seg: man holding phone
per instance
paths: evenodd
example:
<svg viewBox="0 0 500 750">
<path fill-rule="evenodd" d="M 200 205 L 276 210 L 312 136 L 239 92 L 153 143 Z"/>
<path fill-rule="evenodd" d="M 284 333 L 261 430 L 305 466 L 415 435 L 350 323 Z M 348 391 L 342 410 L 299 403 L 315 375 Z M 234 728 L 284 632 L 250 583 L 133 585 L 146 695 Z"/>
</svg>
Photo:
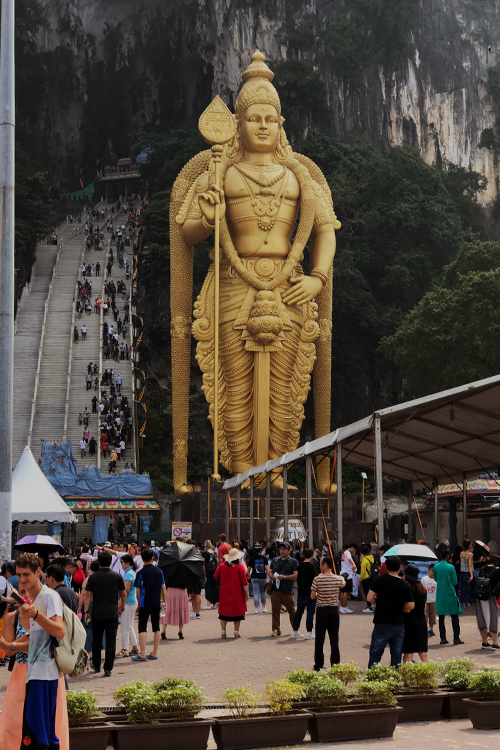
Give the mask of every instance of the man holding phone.
<svg viewBox="0 0 500 750">
<path fill-rule="evenodd" d="M 25 553 L 16 558 L 16 571 L 20 587 L 25 593 L 19 610 L 21 623 L 30 632 L 26 680 L 27 686 L 24 704 L 22 738 L 23 746 L 36 750 L 40 748 L 65 746 L 69 746 L 69 737 L 57 737 L 55 730 L 56 707 L 61 676 L 55 658 L 55 648 L 58 639 L 62 639 L 65 634 L 62 600 L 56 592 L 43 585 L 40 580 L 42 561 L 38 556 L 32 553 Z M 13 590 L 10 595 L 19 602 L 19 595 Z"/>
</svg>

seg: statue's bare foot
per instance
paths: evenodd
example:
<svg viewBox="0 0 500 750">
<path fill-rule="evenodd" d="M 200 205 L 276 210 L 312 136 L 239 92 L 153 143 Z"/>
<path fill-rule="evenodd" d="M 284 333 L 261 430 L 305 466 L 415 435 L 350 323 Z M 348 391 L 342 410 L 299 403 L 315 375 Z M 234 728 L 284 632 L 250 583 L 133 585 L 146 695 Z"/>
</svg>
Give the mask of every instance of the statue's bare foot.
<svg viewBox="0 0 500 750">
<path fill-rule="evenodd" d="M 284 485 L 283 479 L 283 475 L 280 474 L 272 479 L 271 484 L 271 488 L 274 489 L 283 489 Z M 288 489 L 292 489 L 293 490 L 297 489 L 297 487 L 288 483 L 287 484 Z"/>
</svg>

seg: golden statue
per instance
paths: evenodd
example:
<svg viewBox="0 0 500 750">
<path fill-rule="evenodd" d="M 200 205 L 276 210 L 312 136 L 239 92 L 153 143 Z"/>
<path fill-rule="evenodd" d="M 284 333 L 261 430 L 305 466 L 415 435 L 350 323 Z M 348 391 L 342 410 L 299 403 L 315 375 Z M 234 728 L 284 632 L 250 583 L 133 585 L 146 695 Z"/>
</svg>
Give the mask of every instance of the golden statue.
<svg viewBox="0 0 500 750">
<path fill-rule="evenodd" d="M 200 118 L 200 132 L 210 143 L 218 144 L 194 157 L 179 174 L 172 191 L 170 215 L 171 235 L 171 305 L 174 486 L 179 497 L 186 493 L 189 402 L 190 345 L 191 331 L 198 342 L 196 357 L 203 373 L 203 390 L 210 406 L 210 414 L 222 466 L 236 475 L 297 448 L 311 376 L 314 367 L 315 428 L 316 438 L 330 432 L 331 368 L 332 265 L 336 247 L 335 230 L 341 227 L 334 213 L 330 190 L 321 171 L 311 160 L 292 151 L 285 134 L 279 96 L 271 82 L 274 76 L 258 51 L 242 76 L 244 83 L 235 103 L 235 118 L 218 97 Z M 194 306 L 194 324 L 191 319 L 193 247 L 208 238 L 216 228 L 215 247 L 220 247 L 220 268 L 212 249 L 210 269 Z M 325 493 L 330 485 L 329 464 L 324 460 L 317 470 L 318 489 Z M 307 277 L 300 264 L 308 240 L 311 270 Z M 218 372 L 218 392 L 214 387 L 214 365 Z M 272 477 L 274 487 L 283 486 L 278 475 Z"/>
</svg>

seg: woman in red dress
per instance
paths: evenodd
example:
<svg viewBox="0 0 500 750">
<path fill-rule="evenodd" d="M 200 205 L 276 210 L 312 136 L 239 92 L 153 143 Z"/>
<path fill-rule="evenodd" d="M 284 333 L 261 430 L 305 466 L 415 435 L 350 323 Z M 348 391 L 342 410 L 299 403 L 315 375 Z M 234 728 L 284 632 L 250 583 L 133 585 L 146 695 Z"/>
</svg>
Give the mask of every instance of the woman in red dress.
<svg viewBox="0 0 500 750">
<path fill-rule="evenodd" d="M 219 582 L 219 619 L 221 623 L 221 638 L 227 638 L 226 628 L 228 622 L 234 622 L 234 638 L 240 638 L 240 622 L 245 619 L 245 614 L 247 610 L 246 601 L 249 597 L 248 584 L 244 568 L 239 562 L 245 552 L 232 548 L 229 553 L 224 555 L 224 562 L 219 565 L 214 574 L 214 580 Z"/>
</svg>

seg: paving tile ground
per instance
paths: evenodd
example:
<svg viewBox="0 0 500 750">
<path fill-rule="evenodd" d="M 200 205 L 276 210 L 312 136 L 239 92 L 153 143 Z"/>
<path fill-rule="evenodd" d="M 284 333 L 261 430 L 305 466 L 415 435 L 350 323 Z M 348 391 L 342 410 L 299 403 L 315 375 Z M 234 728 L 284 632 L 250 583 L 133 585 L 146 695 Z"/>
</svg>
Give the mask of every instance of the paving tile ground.
<svg viewBox="0 0 500 750">
<path fill-rule="evenodd" d="M 71 689 L 82 689 L 97 692 L 100 705 L 113 705 L 112 693 L 119 685 L 132 680 L 157 681 L 167 676 L 182 677 L 194 680 L 204 691 L 209 702 L 215 701 L 223 688 L 231 686 L 250 685 L 260 692 L 268 678 L 283 677 L 288 671 L 301 667 L 311 670 L 313 663 L 314 641 L 292 640 L 289 636 L 291 628 L 282 614 L 282 631 L 284 635 L 277 639 L 271 637 L 271 614 L 253 615 L 253 605 L 241 627 L 242 638 L 236 641 L 232 636 L 232 625 L 228 624 L 228 639 L 221 639 L 217 611 L 201 610 L 202 620 L 192 620 L 184 629 L 185 639 L 180 642 L 174 628 L 167 628 L 167 640 L 161 642 L 158 661 L 139 663 L 126 659 L 116 659 L 111 679 L 89 672 L 76 679 L 69 680 Z M 498 750 L 499 733 L 473 730 L 468 719 L 463 721 L 408 724 L 398 726 L 392 741 L 378 740 L 344 743 L 354 750 L 360 750 L 378 745 L 385 745 L 397 750 L 406 750 L 411 746 L 412 750 L 452 750 L 476 746 Z M 368 660 L 368 652 L 373 617 L 361 613 L 362 602 L 352 602 L 354 614 L 340 616 L 340 648 L 342 661 L 353 660 L 365 668 Z M 437 637 L 430 639 L 429 655 L 432 660 L 444 660 L 457 656 L 467 656 L 481 665 L 500 665 L 500 657 L 493 652 L 482 651 L 473 608 L 469 608 L 461 618 L 461 634 L 464 644 L 459 646 L 440 646 Z M 6 669 L 0 669 L 0 700 L 2 702 L 9 676 Z M 381 663 L 389 663 L 389 655 L 387 651 Z M 152 645 L 152 632 L 148 639 L 148 653 Z M 309 743 L 319 750 L 324 746 L 314 743 Z M 215 747 L 211 739 L 208 750 Z M 121 648 L 119 636 L 116 650 Z"/>
</svg>

